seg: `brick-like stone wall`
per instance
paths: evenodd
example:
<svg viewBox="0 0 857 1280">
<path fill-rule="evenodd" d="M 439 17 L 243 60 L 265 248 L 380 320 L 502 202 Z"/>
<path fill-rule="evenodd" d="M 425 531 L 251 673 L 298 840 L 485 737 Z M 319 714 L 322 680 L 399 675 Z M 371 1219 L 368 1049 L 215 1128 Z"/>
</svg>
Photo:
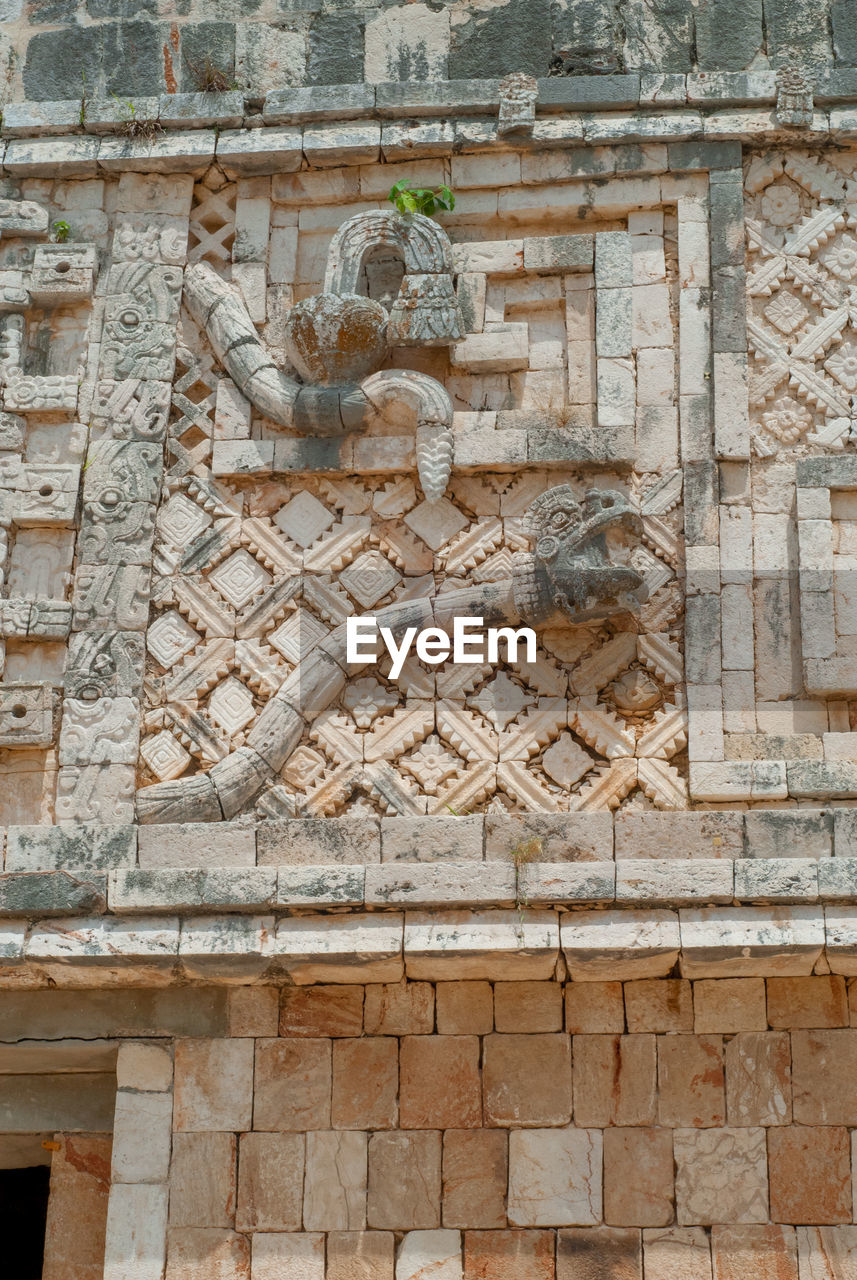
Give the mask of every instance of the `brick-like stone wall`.
<svg viewBox="0 0 857 1280">
<path fill-rule="evenodd" d="M 521 70 L 537 76 L 591 74 L 626 70 L 668 74 L 692 71 L 737 71 L 796 64 L 813 67 L 856 65 L 857 47 L 849 0 L 702 0 L 585 0 L 496 0 L 430 4 L 341 3 L 337 0 L 277 5 L 271 0 L 244 0 L 223 9 L 195 0 L 174 7 L 143 0 L 8 0 L 2 11 L 6 22 L 0 45 L 8 98 L 42 100 L 109 94 L 147 95 L 199 89 L 214 68 L 221 83 L 259 92 L 287 86 L 397 81 L 470 80 Z"/>
<path fill-rule="evenodd" d="M 166 1280 L 193 1280 L 198 1276 L 394 1279 L 442 1276 L 451 1280 L 558 1280 L 690 1277 L 850 1277 L 857 1230 L 853 1225 L 851 1130 L 857 1126 L 857 1088 L 853 1067 L 857 1043 L 857 991 L 840 976 L 570 983 L 474 981 L 243 989 L 230 996 L 228 1038 L 176 1040 Z M 134 1168 L 125 1164 L 123 1182 L 135 1182 Z"/>
</svg>

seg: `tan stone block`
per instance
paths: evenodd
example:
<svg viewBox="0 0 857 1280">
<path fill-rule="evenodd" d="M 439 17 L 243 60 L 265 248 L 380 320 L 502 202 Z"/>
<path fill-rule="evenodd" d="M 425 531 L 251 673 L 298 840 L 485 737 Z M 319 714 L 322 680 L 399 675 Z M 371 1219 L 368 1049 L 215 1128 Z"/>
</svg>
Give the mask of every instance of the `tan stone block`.
<svg viewBox="0 0 857 1280">
<path fill-rule="evenodd" d="M 399 1247 L 396 1264 L 396 1280 L 462 1280 L 461 1243 L 460 1231 L 445 1229 L 426 1231 L 411 1231 L 404 1236 Z"/>
<path fill-rule="evenodd" d="M 177 1228 L 169 1230 L 166 1274 L 166 1280 L 250 1280 L 250 1247 L 247 1238 L 231 1231 L 209 1228 Z"/>
<path fill-rule="evenodd" d="M 240 1037 L 276 1036 L 278 1032 L 279 1002 L 279 990 L 275 987 L 256 987 L 244 986 L 230 989 L 227 994 L 228 1035 Z"/>
<path fill-rule="evenodd" d="M 150 1091 L 169 1091 L 172 1085 L 173 1073 L 173 1059 L 170 1051 L 155 1044 L 127 1042 L 120 1045 L 116 1063 L 117 1088 Z"/>
<path fill-rule="evenodd" d="M 556 1280 L 642 1280 L 642 1244 L 640 1230 L 595 1227 L 587 1229 L 560 1230 L 557 1235 Z"/>
<path fill-rule="evenodd" d="M 485 1124 L 489 1126 L 516 1125 L 527 1126 L 562 1125 L 570 1122 L 572 1112 L 571 1057 L 570 1037 L 564 1034 L 509 1035 L 492 1034 L 483 1040 L 483 1093 Z"/>
<path fill-rule="evenodd" d="M 500 1130 L 479 1129 L 475 1130 L 446 1130 L 443 1139 L 443 1188 L 442 1209 L 444 1226 L 491 1228 L 505 1225 L 505 1200 L 508 1174 L 507 1133 Z"/>
<path fill-rule="evenodd" d="M 854 1280 L 857 1275 L 857 1226 L 841 1226 L 831 1227 L 819 1226 L 815 1227 L 798 1227 L 796 1232 L 798 1245 L 799 1273 L 801 1280 Z"/>
<path fill-rule="evenodd" d="M 707 1129 L 677 1129 L 673 1135 L 676 1170 L 676 1198 L 677 1218 L 680 1225 L 701 1225 L 764 1222 L 768 1220 L 768 1200 L 766 1130 L 759 1128 L 711 1128 Z"/>
<path fill-rule="evenodd" d="M 725 1053 L 727 1111 L 728 1123 L 733 1126 L 790 1124 L 792 1116 L 791 1093 L 791 1048 L 788 1032 L 739 1033 L 727 1043 Z"/>
<path fill-rule="evenodd" d="M 489 1034 L 493 1028 L 493 996 L 491 984 L 483 980 L 438 982 L 436 986 L 437 1029 L 440 1034 Z"/>
<path fill-rule="evenodd" d="M 833 1030 L 799 1030 L 792 1033 L 792 1075 L 794 1120 L 796 1124 L 820 1124 L 857 1125 L 857 1030 L 837 1029 Z"/>
<path fill-rule="evenodd" d="M 327 1267 L 326 1280 L 394 1280 L 394 1266 L 395 1238 L 392 1233 L 369 1231 L 356 1232 L 330 1232 L 327 1237 Z"/>
<path fill-rule="evenodd" d="M 430 1034 L 434 1029 L 434 989 L 429 982 L 403 982 L 392 984 L 370 984 L 365 989 L 364 1025 L 366 1034 L 400 1036 L 416 1034 Z"/>
<path fill-rule="evenodd" d="M 760 1225 L 730 1226 L 717 1225 L 712 1228 L 711 1243 L 714 1280 L 798 1280 L 797 1250 L 794 1228 L 780 1225 Z"/>
<path fill-rule="evenodd" d="M 769 1026 L 776 1028 L 792 1029 L 840 1027 L 849 1025 L 848 1002 L 845 978 L 836 974 L 793 978 L 768 978 L 767 983 L 767 1009 Z"/>
<path fill-rule="evenodd" d="M 235 1215 L 237 1139 L 234 1134 L 222 1132 L 193 1132 L 173 1134 L 170 1180 L 169 1222 L 171 1227 L 233 1227 Z"/>
<path fill-rule="evenodd" d="M 666 1226 L 674 1219 L 674 1177 L 672 1135 L 668 1129 L 613 1127 L 604 1130 L 604 1219 L 613 1226 Z"/>
<path fill-rule="evenodd" d="M 707 1233 L 700 1228 L 685 1228 L 674 1227 L 665 1229 L 652 1229 L 643 1231 L 644 1264 L 646 1280 L 711 1280 L 710 1248 Z"/>
<path fill-rule="evenodd" d="M 515 1226 L 596 1225 L 602 1218 L 602 1131 L 578 1128 L 513 1130 L 509 1136 L 509 1182 L 507 1212 L 509 1222 Z"/>
<path fill-rule="evenodd" d="M 647 1032 L 664 1033 L 694 1031 L 692 984 L 686 979 L 645 979 L 626 982 L 624 986 L 625 1009 L 628 1033 Z"/>
<path fill-rule="evenodd" d="M 55 1140 L 59 1146 L 51 1156 L 50 1191 L 48 1200 L 42 1280 L 101 1280 L 104 1273 L 106 1232 L 111 1164 L 111 1139 L 109 1135 L 85 1135 L 59 1134 Z"/>
<path fill-rule="evenodd" d="M 767 1020 L 764 978 L 744 978 L 700 979 L 694 982 L 694 1002 L 695 1018 L 694 1029 L 698 1034 L 766 1030 Z"/>
<path fill-rule="evenodd" d="M 303 1225 L 309 1231 L 345 1230 L 352 1231 L 364 1229 L 366 1222 L 367 1155 L 367 1135 L 361 1132 L 337 1130 L 309 1132 L 306 1137 L 306 1169 L 304 1185 Z"/>
<path fill-rule="evenodd" d="M 529 1230 L 483 1231 L 465 1231 L 464 1242 L 464 1280 L 555 1280 L 555 1249 L 554 1232 L 547 1230 Z"/>
<path fill-rule="evenodd" d="M 611 1125 L 644 1126 L 655 1123 L 657 1078 L 656 1073 L 656 1038 L 652 1035 L 593 1036 L 581 1035 L 574 1037 L 573 1049 L 574 1071 L 574 1111 L 576 1125 L 601 1127 Z"/>
<path fill-rule="evenodd" d="M 387 1230 L 429 1229 L 440 1226 L 441 1162 L 441 1133 L 436 1131 L 407 1131 L 390 1133 L 372 1133 L 369 1140 L 367 1215 L 369 1226 Z"/>
<path fill-rule="evenodd" d="M 620 1033 L 625 1030 L 625 1019 L 622 983 L 617 981 L 602 982 L 568 982 L 565 986 L 565 1004 L 566 1030 L 574 1034 L 583 1033 L 597 1034 Z"/>
<path fill-rule="evenodd" d="M 482 1107 L 480 1069 L 480 1044 L 478 1036 L 432 1036 L 404 1036 L 400 1045 L 399 1123 L 403 1129 L 456 1128 L 479 1127 L 482 1121 Z"/>
<path fill-rule="evenodd" d="M 395 1037 L 373 1037 L 353 1040 L 344 1039 L 333 1042 L 332 1124 L 337 1129 L 387 1129 L 395 1127 L 398 1121 L 398 1092 L 399 1080 L 398 1057 L 399 1043 Z"/>
<path fill-rule="evenodd" d="M 253 1129 L 274 1131 L 329 1128 L 331 1111 L 331 1041 L 324 1039 L 288 1040 L 279 1039 L 261 1039 L 256 1042 L 255 1099 Z"/>
<path fill-rule="evenodd" d="M 557 982 L 497 982 L 494 988 L 494 1011 L 495 1029 L 499 1032 L 535 1033 L 540 1032 L 555 1032 L 563 1030 L 563 997 L 562 988 Z"/>
<path fill-rule="evenodd" d="M 722 1036 L 681 1035 L 659 1037 L 658 1046 L 659 1116 L 661 1124 L 674 1127 L 681 1126 L 707 1127 L 725 1124 L 725 1099 Z"/>
<path fill-rule="evenodd" d="M 319 1233 L 256 1233 L 252 1238 L 252 1280 L 325 1280 L 325 1236 Z"/>
<path fill-rule="evenodd" d="M 849 1134 L 845 1128 L 826 1126 L 812 1127 L 799 1125 L 768 1130 L 771 1216 L 775 1221 L 798 1224 L 826 1224 L 850 1222 L 852 1217 L 850 1146 Z"/>
<path fill-rule="evenodd" d="M 305 1138 L 302 1133 L 243 1133 L 240 1138 L 238 1192 L 236 1223 L 238 1230 L 292 1231 L 301 1228 L 305 1151 Z"/>
<path fill-rule="evenodd" d="M 178 1039 L 175 1045 L 174 1126 L 177 1131 L 240 1131 L 251 1127 L 253 1112 L 253 1057 L 254 1041 L 250 1039 L 211 1040 L 197 1039 Z"/>
<path fill-rule="evenodd" d="M 342 984 L 282 988 L 280 999 L 279 1034 L 283 1036 L 322 1037 L 360 1036 L 363 1028 L 364 990 L 361 986 Z"/>
</svg>

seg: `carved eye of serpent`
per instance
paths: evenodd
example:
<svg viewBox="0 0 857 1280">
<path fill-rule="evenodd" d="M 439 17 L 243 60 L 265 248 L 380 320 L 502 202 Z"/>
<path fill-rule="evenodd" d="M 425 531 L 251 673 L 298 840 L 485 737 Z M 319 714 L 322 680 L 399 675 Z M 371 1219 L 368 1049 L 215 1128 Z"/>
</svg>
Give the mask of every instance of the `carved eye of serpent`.
<svg viewBox="0 0 857 1280">
<path fill-rule="evenodd" d="M 537 557 L 544 561 L 549 561 L 556 557 L 559 551 L 560 544 L 557 538 L 550 536 L 543 536 L 537 542 L 535 550 Z"/>
<path fill-rule="evenodd" d="M 557 510 L 552 515 L 550 519 L 549 525 L 551 529 L 559 531 L 568 525 L 570 518 L 570 513 L 563 510 Z"/>
</svg>

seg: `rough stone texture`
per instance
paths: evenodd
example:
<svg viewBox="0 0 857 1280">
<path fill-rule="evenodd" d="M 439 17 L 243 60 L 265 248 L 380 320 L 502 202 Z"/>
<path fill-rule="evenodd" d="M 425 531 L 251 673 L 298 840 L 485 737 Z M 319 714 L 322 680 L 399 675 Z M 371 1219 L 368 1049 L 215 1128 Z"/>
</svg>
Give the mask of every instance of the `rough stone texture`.
<svg viewBox="0 0 857 1280">
<path fill-rule="evenodd" d="M 798 1030 L 792 1036 L 792 1071 L 794 1098 L 794 1119 L 797 1124 L 852 1125 L 857 1111 L 857 1080 L 851 1068 L 857 1040 L 857 1030 Z"/>
<path fill-rule="evenodd" d="M 406 1036 L 401 1041 L 400 1056 L 399 1124 L 405 1129 L 455 1129 L 479 1126 L 482 1116 L 481 1085 L 479 1067 L 480 1040 L 474 1036 Z"/>
<path fill-rule="evenodd" d="M 794 1230 L 786 1226 L 770 1224 L 755 1226 L 714 1226 L 711 1235 L 713 1272 L 715 1280 L 745 1280 L 745 1277 L 757 1276 L 764 1280 L 798 1280 L 797 1249 Z"/>
<path fill-rule="evenodd" d="M 170 1174 L 171 1186 L 169 1220 L 172 1227 L 232 1227 L 235 1221 L 237 1145 L 235 1134 L 218 1132 L 193 1132 L 173 1134 Z"/>
<path fill-rule="evenodd" d="M 660 1037 L 658 1043 L 658 1107 L 660 1122 L 673 1127 L 707 1127 L 724 1125 L 726 1119 L 722 1038 L 718 1036 L 694 1036 L 676 1035 Z"/>
<path fill-rule="evenodd" d="M 50 1189 L 46 1226 L 43 1276 L 48 1280 L 102 1280 L 110 1175 L 110 1136 L 59 1135 L 51 1159 Z"/>
<path fill-rule="evenodd" d="M 575 1123 L 588 1126 L 618 1125 L 645 1126 L 656 1120 L 657 1081 L 656 1044 L 654 1036 L 599 1036 L 581 1035 L 574 1038 L 574 1101 Z"/>
<path fill-rule="evenodd" d="M 604 1131 L 604 1177 L 605 1189 L 604 1212 L 605 1221 L 613 1225 L 648 1227 L 669 1225 L 674 1213 L 672 1138 L 668 1131 L 654 1128 L 611 1128 Z"/>
<path fill-rule="evenodd" d="M 571 1044 L 567 1034 L 526 1036 L 511 1034 L 487 1036 L 484 1040 L 483 1069 L 484 1112 L 486 1125 L 525 1125 L 566 1124 L 571 1120 L 572 1105 L 571 1082 Z"/>
<path fill-rule="evenodd" d="M 832 1126 L 812 1128 L 789 1126 L 769 1131 L 770 1200 L 772 1217 L 779 1222 L 824 1224 L 850 1221 L 852 1213 L 849 1136 L 846 1129 Z"/>
<path fill-rule="evenodd" d="M 441 1167 L 441 1133 L 428 1131 L 372 1134 L 369 1141 L 369 1174 L 367 1207 L 368 1225 L 374 1228 L 390 1230 L 430 1229 L 440 1225 Z"/>
<path fill-rule="evenodd" d="M 298 1230 L 301 1224 L 304 1175 L 305 1139 L 303 1134 L 289 1133 L 244 1133 L 240 1142 L 238 1191 L 236 1225 L 239 1230 L 287 1231 Z"/>
<path fill-rule="evenodd" d="M 253 1112 L 253 1065 L 254 1041 L 247 1039 L 235 1039 L 230 1041 L 178 1040 L 175 1052 L 175 1128 L 180 1131 L 200 1131 L 213 1130 L 234 1131 L 250 1128 Z"/>
<path fill-rule="evenodd" d="M 505 1225 L 505 1201 L 508 1176 L 507 1135 L 500 1131 L 449 1130 L 443 1136 L 443 1224 L 448 1227 L 468 1227 L 491 1228 Z"/>
<path fill-rule="evenodd" d="M 757 1128 L 712 1128 L 691 1130 L 679 1129 L 674 1133 L 674 1149 L 676 1165 L 676 1212 L 679 1224 L 766 1222 L 768 1214 L 768 1190 L 765 1130 Z"/>
</svg>

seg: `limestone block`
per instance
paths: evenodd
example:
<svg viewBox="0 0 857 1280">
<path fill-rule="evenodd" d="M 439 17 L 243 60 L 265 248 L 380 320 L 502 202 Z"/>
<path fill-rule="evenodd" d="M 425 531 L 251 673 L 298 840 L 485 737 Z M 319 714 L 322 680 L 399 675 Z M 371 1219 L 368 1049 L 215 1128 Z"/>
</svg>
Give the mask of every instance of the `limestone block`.
<svg viewBox="0 0 857 1280">
<path fill-rule="evenodd" d="M 706 1232 L 700 1228 L 672 1228 L 644 1231 L 643 1236 L 646 1274 L 656 1280 L 711 1280 L 711 1267 L 709 1243 Z"/>
<path fill-rule="evenodd" d="M 620 1032 L 625 1029 L 625 1010 L 623 1004 L 623 987 L 621 982 L 583 982 L 567 982 L 565 989 L 565 1022 L 566 1030 L 573 1033 L 603 1033 Z"/>
<path fill-rule="evenodd" d="M 175 1111 L 174 1126 L 177 1132 L 234 1131 L 250 1129 L 252 1120 L 253 1068 L 254 1041 L 234 1038 L 226 1040 L 178 1039 L 175 1048 Z"/>
<path fill-rule="evenodd" d="M 360 1230 L 366 1225 L 367 1134 L 357 1132 L 329 1131 L 307 1133 L 306 1170 L 304 1186 L 303 1226 L 308 1230 Z"/>
<path fill-rule="evenodd" d="M 511 865 L 445 861 L 441 863 L 401 866 L 387 864 L 366 867 L 365 898 L 367 905 L 377 906 L 394 905 L 423 908 L 442 907 L 451 902 L 465 902 L 480 906 L 511 906 L 516 899 L 515 868 Z"/>
<path fill-rule="evenodd" d="M 173 1069 L 172 1056 L 168 1049 L 152 1044 L 126 1042 L 119 1047 L 116 1064 L 117 1087 L 155 1092 L 169 1091 L 172 1085 Z"/>
<path fill-rule="evenodd" d="M 446 981 L 436 985 L 437 1029 L 440 1034 L 454 1034 L 459 1033 L 484 1034 L 493 1030 L 493 1006 L 492 987 L 487 981 Z"/>
<path fill-rule="evenodd" d="M 811 972 L 824 944 L 823 926 L 817 911 L 811 907 L 779 907 L 773 908 L 739 907 L 733 908 L 688 909 L 680 911 L 682 952 L 681 967 L 683 976 L 691 978 L 768 975 L 779 976 L 799 976 Z"/>
<path fill-rule="evenodd" d="M 819 1030 L 795 1030 L 792 1041 L 792 1062 L 794 1119 L 797 1124 L 821 1125 L 850 1125 L 852 1116 L 857 1112 L 857 1084 L 845 1065 L 854 1050 L 857 1031 L 847 1030 Z"/>
<path fill-rule="evenodd" d="M 250 1246 L 247 1239 L 231 1231 L 208 1228 L 176 1228 L 169 1231 L 166 1280 L 250 1280 Z"/>
<path fill-rule="evenodd" d="M 351 819 L 288 819 L 262 823 L 257 830 L 258 861 L 260 865 L 321 865 L 333 863 L 359 864 L 380 861 L 379 823 L 377 818 L 362 816 Z"/>
<path fill-rule="evenodd" d="M 62 1134 L 55 1137 L 56 1148 L 51 1157 L 51 1177 L 45 1237 L 43 1280 L 100 1280 L 103 1274 L 106 1223 L 110 1185 L 110 1137 L 106 1135 L 91 1136 Z"/>
<path fill-rule="evenodd" d="M 486 1126 L 523 1126 L 564 1125 L 570 1122 L 572 1106 L 570 1038 L 562 1034 L 521 1035 L 517 1034 L 488 1035 L 483 1042 L 483 1065 L 484 1117 Z"/>
<path fill-rule="evenodd" d="M 53 725 L 52 721 L 53 699 L 51 687 L 47 682 L 37 684 L 9 683 L 0 686 L 0 746 L 11 747 L 50 746 L 53 739 Z"/>
<path fill-rule="evenodd" d="M 509 1178 L 508 1219 L 514 1226 L 595 1225 L 602 1220 L 602 1134 L 597 1130 L 575 1129 L 513 1130 L 509 1136 Z"/>
<path fill-rule="evenodd" d="M 330 1127 L 331 1085 L 331 1043 L 327 1040 L 307 1039 L 293 1041 L 274 1039 L 257 1041 L 256 1060 L 254 1114 L 253 1122 L 256 1129 L 270 1131 L 326 1128 Z"/>
<path fill-rule="evenodd" d="M 465 369 L 470 373 L 501 372 L 528 368 L 529 349 L 526 329 L 510 329 L 493 329 L 489 332 L 470 334 L 452 345 L 450 357 L 453 367 Z"/>
<path fill-rule="evenodd" d="M 755 1226 L 714 1226 L 711 1234 L 714 1274 L 716 1280 L 744 1280 L 751 1275 L 764 1280 L 797 1280 L 798 1275 L 796 1242 L 794 1228 L 771 1224 Z"/>
<path fill-rule="evenodd" d="M 227 1010 L 228 1034 L 236 1037 L 255 1036 L 270 1036 L 277 1033 L 279 1013 L 279 993 L 276 987 L 238 987 L 229 991 Z"/>
<path fill-rule="evenodd" d="M 399 1123 L 403 1129 L 461 1129 L 480 1126 L 482 1118 L 482 1102 L 480 1072 L 480 1042 L 477 1036 L 432 1035 L 428 1036 L 404 1036 L 400 1048 L 400 1078 Z"/>
<path fill-rule="evenodd" d="M 576 1124 L 593 1127 L 612 1125 L 646 1126 L 655 1123 L 657 1099 L 657 1069 L 655 1037 L 651 1035 L 621 1036 L 595 1035 L 577 1035 L 574 1044 L 574 1107 Z"/>
<path fill-rule="evenodd" d="M 398 1114 L 398 1041 L 392 1036 L 336 1040 L 333 1044 L 333 1069 L 331 1115 L 333 1126 L 339 1129 L 372 1128 L 387 1129 L 396 1127 Z"/>
<path fill-rule="evenodd" d="M 395 1239 L 392 1233 L 363 1231 L 358 1233 L 340 1232 L 330 1232 L 327 1236 L 327 1267 L 326 1280 L 393 1280 Z"/>
<path fill-rule="evenodd" d="M 728 1122 L 732 1125 L 787 1125 L 791 1119 L 791 1056 L 788 1035 L 782 1032 L 739 1033 L 726 1044 L 726 1075 Z"/>
<path fill-rule="evenodd" d="M 434 989 L 430 983 L 404 982 L 394 984 L 370 984 L 365 989 L 365 1003 L 363 1022 L 366 1033 L 373 1035 L 409 1036 L 430 1034 L 434 1028 Z"/>
<path fill-rule="evenodd" d="M 364 993 L 362 988 L 332 985 L 333 986 L 283 987 L 280 996 L 279 1034 L 285 1036 L 336 1037 L 360 1035 L 363 1028 Z M 398 988 L 387 986 L 369 986 L 367 992 L 389 992 Z M 374 1032 L 378 1030 L 367 1017 L 367 1031 Z M 402 991 L 412 990 L 402 985 Z M 412 984 L 418 988 L 422 984 Z M 379 1003 L 375 1000 L 375 1009 Z"/>
<path fill-rule="evenodd" d="M 487 1228 L 504 1226 L 506 1221 L 505 1202 L 508 1174 L 507 1137 L 503 1130 L 448 1130 L 443 1137 L 443 1222 L 446 1227 L 476 1227 Z"/>
<path fill-rule="evenodd" d="M 457 1230 L 413 1231 L 405 1234 L 399 1247 L 396 1263 L 396 1280 L 462 1280 L 463 1276 L 461 1257 L 461 1236 Z"/>
<path fill-rule="evenodd" d="M 270 941 L 273 933 L 274 919 L 270 916 L 247 915 L 211 916 L 202 915 L 182 922 L 179 946 L 179 955 L 183 969 L 188 977 L 217 981 L 245 981 L 260 977 L 270 965 Z"/>
<path fill-rule="evenodd" d="M 675 1128 L 682 1126 L 709 1127 L 725 1124 L 725 1099 L 722 1038 L 718 1036 L 672 1035 L 660 1037 L 658 1046 L 659 1116 L 661 1124 Z"/>
<path fill-rule="evenodd" d="M 173 1138 L 170 1184 L 169 1222 L 171 1227 L 232 1227 L 235 1222 L 237 1142 L 235 1134 L 220 1132 L 199 1132 L 195 1133 L 176 1133 Z"/>
<path fill-rule="evenodd" d="M 660 910 L 645 911 L 580 911 L 563 917 L 560 925 L 562 947 L 571 977 L 576 980 L 626 979 L 666 976 L 677 961 L 680 944 L 678 916 L 672 912 Z"/>
<path fill-rule="evenodd" d="M 441 816 L 413 817 L 398 816 L 381 819 L 381 861 L 445 861 L 482 860 L 483 844 L 483 821 L 480 815 L 451 819 Z"/>
<path fill-rule="evenodd" d="M 142 680 L 144 646 L 142 634 L 128 631 L 115 632 L 77 632 L 70 635 L 63 684 L 65 697 L 78 700 L 90 700 L 94 697 L 133 696 L 138 695 Z"/>
<path fill-rule="evenodd" d="M 641 1233 L 636 1230 L 607 1227 L 562 1230 L 557 1233 L 557 1280 L 614 1280 L 642 1280 L 642 1250 Z"/>
<path fill-rule="evenodd" d="M 654 1128 L 612 1127 L 604 1130 L 604 1219 L 613 1226 L 666 1226 L 672 1221 L 674 1212 L 672 1135 L 666 1130 Z"/>
<path fill-rule="evenodd" d="M 169 1179 L 172 1115 L 172 1094 L 163 1092 L 151 1093 L 134 1090 L 118 1089 L 116 1097 L 112 1159 L 112 1183 L 164 1183 Z"/>
<path fill-rule="evenodd" d="M 298 985 L 316 982 L 395 982 L 403 976 L 402 946 L 404 919 L 401 915 L 386 913 L 377 916 L 356 914 L 346 917 L 310 916 L 280 920 L 271 947 L 271 955 Z"/>
<path fill-rule="evenodd" d="M 156 984 L 167 982 L 175 962 L 178 943 L 178 918 L 152 918 L 124 921 L 103 917 L 86 919 L 59 919 L 40 923 L 32 929 L 26 947 L 27 958 L 58 985 L 67 987 L 90 986 L 95 979 L 104 986 L 117 983 Z"/>
<path fill-rule="evenodd" d="M 108 1211 L 103 1276 L 107 1280 L 163 1280 L 166 1255 L 166 1238 L 168 1186 L 147 1184 L 126 1185 L 119 1184 L 111 1189 Z"/>
<path fill-rule="evenodd" d="M 654 902 L 666 904 L 683 905 L 699 901 L 729 903 L 733 898 L 733 868 L 731 863 L 722 859 L 697 859 L 690 861 L 680 861 L 676 859 L 633 859 L 627 858 L 616 864 L 616 898 L 618 902 Z"/>
<path fill-rule="evenodd" d="M 604 813 L 543 814 L 523 814 L 485 815 L 485 855 L 488 860 L 509 858 L 512 851 L 533 839 L 541 843 L 540 862 L 581 861 L 609 861 L 612 856 L 613 842 L 612 815 Z"/>
<path fill-rule="evenodd" d="M 506 978 L 513 980 L 548 978 L 553 974 L 558 948 L 558 928 L 556 917 L 550 912 L 524 911 L 466 912 L 462 910 L 431 913 L 409 912 L 405 919 L 404 949 L 406 970 L 409 978 L 434 980 L 446 977 L 496 980 Z"/>
<path fill-rule="evenodd" d="M 495 1027 L 498 1032 L 559 1032 L 563 1027 L 562 989 L 558 983 L 525 982 L 498 982 L 494 988 Z"/>
<path fill-rule="evenodd" d="M 768 1216 L 766 1138 L 764 1128 L 712 1128 L 708 1129 L 677 1129 L 674 1134 L 674 1149 L 676 1165 L 676 1210 L 679 1225 L 707 1225 L 718 1222 L 731 1224 L 766 1221 Z"/>
<path fill-rule="evenodd" d="M 343 164 L 361 165 L 375 163 L 380 156 L 381 125 L 367 122 L 341 125 L 309 125 L 303 129 L 303 153 L 310 165 L 320 168 L 337 167 Z"/>
<path fill-rule="evenodd" d="M 721 978 L 717 979 L 702 979 L 694 984 L 694 1030 L 698 1033 L 730 1033 L 763 1030 L 767 1027 L 765 1000 L 765 981 L 761 978 Z"/>
<path fill-rule="evenodd" d="M 745 860 L 735 863 L 735 898 L 740 901 L 756 901 L 780 903 L 817 901 L 820 891 L 818 864 L 816 860 L 790 857 L 785 859 Z M 827 896 L 832 885 L 828 881 L 825 887 Z"/>
<path fill-rule="evenodd" d="M 561 864 L 537 862 L 522 866 L 518 873 L 518 892 L 522 900 L 535 906 L 552 903 L 612 903 L 615 896 L 614 882 L 616 871 L 613 861 L 602 863 Z"/>
<path fill-rule="evenodd" d="M 636 980 L 624 984 L 625 1008 L 628 1032 L 685 1032 L 694 1030 L 694 1014 L 692 988 L 689 982 L 679 979 Z"/>
<path fill-rule="evenodd" d="M 850 1270 L 854 1267 L 857 1256 L 857 1228 L 850 1226 L 822 1227 L 797 1227 L 799 1273 L 813 1280 L 834 1280 L 837 1275 L 847 1276 Z"/>
<path fill-rule="evenodd" d="M 555 1235 L 552 1230 L 527 1230 L 465 1231 L 465 1275 L 476 1280 L 490 1280 L 501 1274 L 505 1280 L 553 1280 L 555 1273 Z"/>
<path fill-rule="evenodd" d="M 258 1233 L 253 1236 L 252 1259 L 252 1280 L 325 1280 L 325 1236 L 319 1233 L 286 1234 Z"/>
<path fill-rule="evenodd" d="M 242 1231 L 299 1231 L 301 1225 L 305 1154 L 305 1135 L 298 1133 L 243 1133 L 240 1139 L 240 1152 L 236 1228 Z"/>
<path fill-rule="evenodd" d="M 91 140 L 98 146 L 98 167 L 108 171 L 130 171 L 142 175 L 188 174 L 201 175 L 214 160 L 216 136 L 215 131 L 201 130 L 193 132 L 179 132 L 161 135 L 154 139 L 131 139 L 120 135 Z M 169 205 L 155 206 L 158 212 L 172 212 L 184 193 L 183 189 L 178 192 Z"/>
<path fill-rule="evenodd" d="M 140 868 L 209 868 L 250 867 L 255 865 L 256 857 L 255 831 L 252 827 L 223 822 L 214 825 L 210 823 L 162 824 L 140 827 L 138 834 Z"/>
<path fill-rule="evenodd" d="M 832 852 L 833 822 L 834 814 L 823 810 L 802 809 L 798 812 L 779 812 L 749 811 L 745 816 L 746 842 L 746 856 L 757 858 L 821 858 L 830 856 Z"/>
<path fill-rule="evenodd" d="M 26 872 L 50 869 L 86 872 L 98 871 L 121 866 L 132 867 L 136 860 L 136 829 L 131 825 L 82 824 L 71 827 L 27 826 L 8 827 L 6 834 L 6 849 L 5 868 L 7 872 L 17 871 Z"/>
<path fill-rule="evenodd" d="M 56 816 L 58 823 L 89 822 L 111 824 L 129 823 L 134 817 L 135 770 L 132 766 L 106 765 L 66 766 L 59 771 L 57 783 Z"/>
<path fill-rule="evenodd" d="M 818 1028 L 847 1026 L 849 1021 L 846 985 L 844 978 L 835 974 L 800 978 L 771 978 L 767 980 L 767 1020 L 771 1027 L 786 1029 Z"/>
<path fill-rule="evenodd" d="M 827 1126 L 812 1128 L 799 1125 L 771 1129 L 769 1135 L 770 1183 L 771 1216 L 781 1222 L 804 1223 L 825 1223 L 850 1222 L 852 1218 L 850 1163 L 850 1138 L 846 1128 Z"/>
<path fill-rule="evenodd" d="M 376 1132 L 369 1136 L 369 1161 L 367 1214 L 369 1227 L 388 1230 L 435 1229 L 440 1223 L 441 1161 L 441 1133 L 434 1131 L 403 1131 L 390 1133 Z"/>
</svg>

